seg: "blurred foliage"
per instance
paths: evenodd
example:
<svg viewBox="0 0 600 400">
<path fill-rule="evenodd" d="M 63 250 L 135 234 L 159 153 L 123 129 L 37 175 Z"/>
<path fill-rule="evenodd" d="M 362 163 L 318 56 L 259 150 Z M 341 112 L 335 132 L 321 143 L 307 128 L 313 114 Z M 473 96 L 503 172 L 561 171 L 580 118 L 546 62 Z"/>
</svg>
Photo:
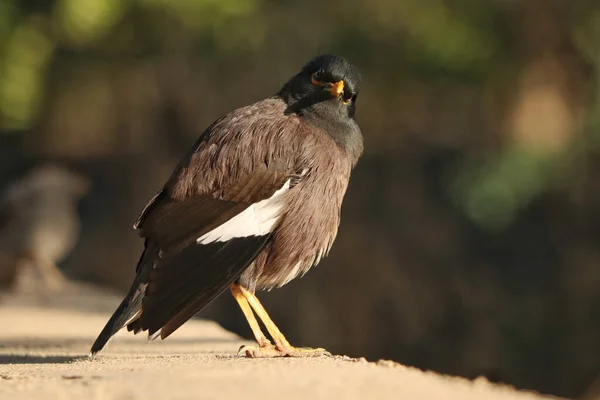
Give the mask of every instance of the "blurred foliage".
<svg viewBox="0 0 600 400">
<path fill-rule="evenodd" d="M 264 34 L 273 32 L 279 24 L 264 17 L 286 9 L 285 2 L 261 3 L 257 0 L 94 0 L 84 2 L 73 0 L 50 1 L 46 3 L 11 0 L 4 0 L 1 5 L 0 45 L 2 49 L 4 90 L 2 112 L 5 118 L 4 127 L 32 127 L 36 120 L 45 87 L 45 66 L 52 62 L 53 50 L 57 46 L 63 49 L 117 51 L 134 54 L 151 45 L 171 45 L 178 29 L 185 29 L 188 39 L 203 41 L 208 37 L 212 42 L 213 50 L 218 53 L 241 48 L 263 48 L 268 45 Z M 488 70 L 500 51 L 500 41 L 488 28 L 499 12 L 498 7 L 483 6 L 477 1 L 465 1 L 451 5 L 443 0 L 411 1 L 396 3 L 385 0 L 371 2 L 353 1 L 347 4 L 339 1 L 319 6 L 318 12 L 336 17 L 332 28 L 339 29 L 339 34 L 355 39 L 367 32 L 374 39 L 393 40 L 395 36 L 404 37 L 406 59 L 415 69 L 435 74 L 455 73 L 476 76 Z M 155 32 L 135 32 L 136 16 Z M 358 13 L 361 17 L 356 25 L 349 24 Z M 344 42 L 344 38 L 327 38 L 334 42 Z M 15 88 L 27 88 L 21 92 Z"/>
<path fill-rule="evenodd" d="M 529 203 L 546 185 L 552 173 L 552 167 L 556 159 L 552 154 L 542 153 L 533 153 L 524 149 L 515 147 L 506 150 L 498 160 L 486 163 L 482 168 L 466 168 L 466 173 L 459 177 L 457 181 L 457 193 L 462 197 L 458 199 L 459 203 L 464 204 L 467 215 L 483 227 L 490 230 L 503 229 L 512 222 L 516 211 Z"/>
<path fill-rule="evenodd" d="M 358 119 L 365 136 L 366 152 L 351 184 L 339 239 L 326 266 L 274 295 L 274 316 L 303 340 L 353 354 L 394 358 L 423 367 L 470 376 L 481 374 L 522 386 L 570 396 L 581 391 L 600 370 L 599 345 L 600 261 L 600 194 L 596 180 L 600 169 L 600 79 L 600 3 L 596 0 L 331 0 L 327 2 L 276 0 L 0 0 L 0 164 L 28 157 L 71 159 L 94 176 L 96 191 L 86 212 L 87 239 L 69 265 L 77 265 L 83 278 L 124 288 L 132 275 L 140 244 L 129 228 L 134 217 L 201 130 L 221 114 L 271 94 L 308 59 L 323 52 L 341 53 L 359 66 L 366 81 L 358 102 Z M 218 307 L 211 317 L 237 318 L 237 312 Z"/>
<path fill-rule="evenodd" d="M 3 0 L 0 4 L 0 44 L 2 64 L 0 79 L 0 111 L 4 128 L 31 128 L 39 116 L 39 110 L 45 94 L 47 74 L 46 67 L 58 56 L 52 51 L 57 47 L 67 50 L 101 49 L 107 52 L 116 51 L 136 53 L 149 38 L 145 35 L 131 38 L 132 32 L 127 32 L 130 22 L 129 15 L 142 12 L 149 14 L 149 24 L 159 32 L 175 21 L 182 24 L 186 28 L 204 34 L 211 32 L 214 38 L 223 38 L 215 44 L 225 50 L 236 45 L 257 44 L 260 39 L 256 28 L 259 24 L 252 24 L 250 18 L 259 11 L 256 0 L 91 0 L 87 1 L 69 0 L 50 1 L 46 4 L 14 0 Z"/>
</svg>

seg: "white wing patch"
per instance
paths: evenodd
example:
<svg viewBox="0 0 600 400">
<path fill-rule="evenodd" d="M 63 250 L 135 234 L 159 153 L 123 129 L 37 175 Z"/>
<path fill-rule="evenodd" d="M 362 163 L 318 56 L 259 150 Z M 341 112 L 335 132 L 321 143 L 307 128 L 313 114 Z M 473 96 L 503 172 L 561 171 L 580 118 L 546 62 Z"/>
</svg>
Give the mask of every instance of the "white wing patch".
<svg viewBox="0 0 600 400">
<path fill-rule="evenodd" d="M 281 211 L 284 205 L 282 200 L 285 193 L 290 190 L 291 178 L 285 182 L 282 188 L 278 190 L 269 198 L 253 204 L 242 212 L 221 225 L 205 234 L 197 239 L 197 243 L 202 244 L 206 244 L 214 242 L 222 242 L 237 238 L 253 236 L 262 236 L 271 233 L 275 228 L 279 220 Z"/>
</svg>

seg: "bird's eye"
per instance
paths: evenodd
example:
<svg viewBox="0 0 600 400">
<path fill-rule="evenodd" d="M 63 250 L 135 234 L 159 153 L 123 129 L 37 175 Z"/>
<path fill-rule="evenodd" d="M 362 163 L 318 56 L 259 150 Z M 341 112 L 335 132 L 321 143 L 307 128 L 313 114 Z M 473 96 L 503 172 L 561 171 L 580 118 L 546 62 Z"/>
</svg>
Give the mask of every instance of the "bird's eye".
<svg viewBox="0 0 600 400">
<path fill-rule="evenodd" d="M 320 85 L 321 83 L 321 79 L 323 74 L 322 70 L 319 70 L 317 71 L 311 75 L 311 83 L 314 85 Z"/>
</svg>

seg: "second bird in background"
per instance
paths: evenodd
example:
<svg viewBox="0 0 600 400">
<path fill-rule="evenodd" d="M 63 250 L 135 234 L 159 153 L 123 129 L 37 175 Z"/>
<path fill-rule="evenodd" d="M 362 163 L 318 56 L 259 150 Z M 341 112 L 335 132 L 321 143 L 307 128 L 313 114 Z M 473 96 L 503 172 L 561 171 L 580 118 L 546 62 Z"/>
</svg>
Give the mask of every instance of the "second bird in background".
<svg viewBox="0 0 600 400">
<path fill-rule="evenodd" d="M 63 167 L 52 164 L 43 164 L 33 168 L 7 186 L 0 196 L 0 286 L 6 288 L 19 287 L 30 284 L 20 279 L 26 270 L 35 271 L 42 281 L 44 289 L 52 291 L 59 290 L 64 286 L 65 278 L 57 264 L 61 262 L 70 254 L 78 240 L 80 231 L 80 220 L 77 211 L 78 200 L 88 192 L 90 185 L 88 179 Z"/>
</svg>

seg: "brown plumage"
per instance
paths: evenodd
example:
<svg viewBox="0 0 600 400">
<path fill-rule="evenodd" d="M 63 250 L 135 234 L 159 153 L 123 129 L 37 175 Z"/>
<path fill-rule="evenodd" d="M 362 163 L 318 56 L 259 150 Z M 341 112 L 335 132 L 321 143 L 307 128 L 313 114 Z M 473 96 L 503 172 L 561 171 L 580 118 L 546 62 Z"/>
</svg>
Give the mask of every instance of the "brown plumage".
<svg viewBox="0 0 600 400">
<path fill-rule="evenodd" d="M 145 249 L 138 264 L 136 277 L 130 291 L 92 347 L 91 355 L 98 352 L 114 334 L 124 326 L 133 332 L 147 331 L 150 337 L 160 336 L 164 339 L 226 289 L 230 287 L 248 320 L 260 347 L 246 349 L 246 355 L 314 355 L 320 352 L 293 349 L 274 325 L 254 295 L 254 291 L 279 287 L 304 274 L 327 254 L 335 238 L 340 220 L 340 209 L 352 169 L 362 152 L 362 136 L 354 118 L 355 102 L 361 78 L 355 68 L 339 57 L 321 56 L 312 61 L 290 80 L 276 96 L 236 110 L 216 121 L 202 134 L 189 153 L 177 167 L 163 188 L 147 205 L 134 226 L 145 240 Z M 262 319 L 275 342 L 274 347 L 261 332 L 250 308 Z"/>
</svg>

